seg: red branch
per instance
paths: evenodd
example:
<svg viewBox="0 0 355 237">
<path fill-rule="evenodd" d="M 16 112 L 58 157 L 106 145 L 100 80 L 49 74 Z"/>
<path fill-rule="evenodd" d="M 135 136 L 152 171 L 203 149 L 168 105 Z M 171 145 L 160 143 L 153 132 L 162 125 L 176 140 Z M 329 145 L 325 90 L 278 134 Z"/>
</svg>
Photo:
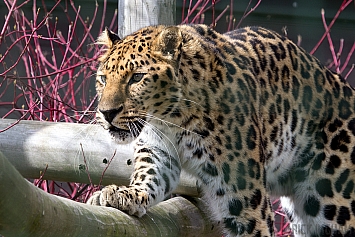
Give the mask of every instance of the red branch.
<svg viewBox="0 0 355 237">
<path fill-rule="evenodd" d="M 343 0 L 343 1 L 335 16 L 333 18 L 331 22 L 328 26 L 327 29 L 321 38 L 315 46 L 310 52 L 310 54 L 314 54 L 317 49 L 318 49 L 320 45 L 324 40 L 327 35 L 331 29 L 335 22 L 338 18 L 340 14 L 349 4 L 353 2 L 353 0 Z M 324 11 L 323 8 L 322 11 Z"/>
</svg>

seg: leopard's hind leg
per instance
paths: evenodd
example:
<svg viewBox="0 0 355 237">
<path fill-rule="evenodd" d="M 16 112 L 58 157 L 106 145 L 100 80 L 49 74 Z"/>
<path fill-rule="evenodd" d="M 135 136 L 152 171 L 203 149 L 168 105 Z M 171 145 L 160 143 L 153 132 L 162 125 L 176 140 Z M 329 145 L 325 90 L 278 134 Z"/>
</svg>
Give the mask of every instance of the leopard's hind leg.
<svg viewBox="0 0 355 237">
<path fill-rule="evenodd" d="M 278 181 L 277 185 L 271 182 L 270 187 L 275 194 L 281 196 L 281 203 L 291 223 L 290 227 L 296 237 L 315 237 L 355 236 L 355 165 L 351 160 L 351 152 L 355 154 L 355 149 L 350 144 L 355 144 L 355 138 L 351 138 L 345 128 L 340 127 L 332 132 L 331 125 L 335 121 L 327 123 L 324 127 L 311 141 L 307 142 L 307 146 L 298 150 L 300 151 L 294 158 L 294 166 L 288 167 L 274 179 Z"/>
</svg>

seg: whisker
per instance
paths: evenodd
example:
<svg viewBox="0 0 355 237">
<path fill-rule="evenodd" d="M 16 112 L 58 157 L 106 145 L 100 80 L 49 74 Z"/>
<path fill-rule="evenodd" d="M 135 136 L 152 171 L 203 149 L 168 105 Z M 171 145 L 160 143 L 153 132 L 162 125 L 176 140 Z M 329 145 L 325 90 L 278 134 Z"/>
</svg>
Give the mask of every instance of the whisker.
<svg viewBox="0 0 355 237">
<path fill-rule="evenodd" d="M 139 135 L 141 130 L 143 129 L 139 127 L 137 123 L 133 123 L 132 121 L 131 125 L 133 128 L 134 132 L 133 136 L 134 134 L 135 137 Z M 143 126 L 139 120 L 136 121 L 141 124 Z"/>
<path fill-rule="evenodd" d="M 128 119 L 126 119 L 126 123 L 129 130 L 132 136 L 135 137 L 135 133 L 131 126 L 131 125 Z"/>
<path fill-rule="evenodd" d="M 204 107 L 202 105 L 192 100 L 186 99 L 182 99 L 182 100 L 190 102 L 197 105 L 201 107 Z"/>
<path fill-rule="evenodd" d="M 175 145 L 167 135 L 155 126 L 142 119 L 139 119 L 139 121 L 143 126 L 143 124 L 149 128 L 156 136 L 162 140 L 165 141 L 162 139 L 162 136 L 164 137 L 165 137 L 166 140 L 170 142 L 170 143 L 173 147 L 175 151 L 176 155 L 180 156 L 177 148 Z M 168 146 L 164 143 L 164 145 L 167 152 L 168 150 L 169 156 L 173 156 L 170 153 L 170 149 L 168 149 Z M 159 134 L 161 134 L 162 135 L 161 137 Z"/>
<path fill-rule="evenodd" d="M 167 124 L 174 126 L 183 130 L 189 132 L 198 136 L 202 137 L 201 135 L 188 129 L 181 127 L 181 126 L 171 122 L 161 119 L 160 118 L 145 112 L 146 111 L 139 111 L 140 115 L 142 115 L 150 118 L 153 119 L 157 120 L 165 124 L 169 127 Z"/>
<path fill-rule="evenodd" d="M 179 106 L 181 108 L 192 108 L 192 105 L 191 104 L 197 105 L 202 108 L 203 108 L 203 106 L 197 102 L 194 101 L 189 99 L 182 99 L 177 96 L 173 96 L 170 98 L 176 98 L 176 99 L 185 101 L 189 102 L 189 104 L 187 103 L 183 104 L 185 103 L 180 103 Z M 173 104 L 172 106 L 174 106 Z M 171 107 L 170 105 L 169 107 Z"/>
</svg>

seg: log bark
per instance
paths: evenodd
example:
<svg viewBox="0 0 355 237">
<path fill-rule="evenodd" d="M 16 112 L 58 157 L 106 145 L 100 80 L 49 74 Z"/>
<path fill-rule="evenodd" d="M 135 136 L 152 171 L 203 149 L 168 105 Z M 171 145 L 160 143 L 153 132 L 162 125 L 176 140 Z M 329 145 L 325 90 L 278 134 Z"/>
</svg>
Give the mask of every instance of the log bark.
<svg viewBox="0 0 355 237">
<path fill-rule="evenodd" d="M 120 145 L 111 140 L 109 133 L 100 126 L 96 125 L 65 123 L 42 122 L 36 121 L 20 121 L 20 122 L 4 132 L 0 133 L 0 150 L 25 178 L 39 178 L 41 174 L 45 171 L 43 179 L 69 182 L 90 183 L 89 174 L 93 184 L 99 184 L 101 179 L 103 185 L 113 184 L 122 185 L 127 185 L 131 174 L 133 170 L 133 147 L 128 145 Z M 177 193 L 192 196 L 197 196 L 196 180 L 183 172 L 181 176 L 180 184 L 174 193 Z M 0 131 L 14 124 L 18 120 L 6 119 L 0 119 Z M 113 158 L 109 166 L 108 163 Z"/>
<path fill-rule="evenodd" d="M 148 210 L 147 214 L 141 218 L 132 217 L 116 209 L 107 207 L 92 206 L 76 202 L 46 193 L 34 186 L 23 178 L 4 156 L 0 152 L 0 235 L 7 237 L 35 236 L 38 237 L 42 236 L 61 237 L 68 236 L 72 237 L 79 236 L 150 236 L 219 236 L 212 223 L 207 218 L 203 211 L 204 205 L 201 200 L 197 199 L 188 200 L 180 197 L 170 199 Z"/>
</svg>

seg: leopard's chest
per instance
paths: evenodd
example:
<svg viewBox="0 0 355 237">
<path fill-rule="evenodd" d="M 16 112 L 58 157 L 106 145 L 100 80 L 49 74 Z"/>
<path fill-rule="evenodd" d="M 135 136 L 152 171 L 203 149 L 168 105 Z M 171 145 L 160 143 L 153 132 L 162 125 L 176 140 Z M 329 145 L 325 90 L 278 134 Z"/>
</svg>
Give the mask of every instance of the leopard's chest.
<svg viewBox="0 0 355 237">
<path fill-rule="evenodd" d="M 203 164 L 210 153 L 205 140 L 201 137 L 193 133 L 189 132 L 183 132 L 176 135 L 179 153 L 180 158 L 183 168 L 188 172 L 192 174 L 196 174 L 196 172 Z"/>
</svg>

